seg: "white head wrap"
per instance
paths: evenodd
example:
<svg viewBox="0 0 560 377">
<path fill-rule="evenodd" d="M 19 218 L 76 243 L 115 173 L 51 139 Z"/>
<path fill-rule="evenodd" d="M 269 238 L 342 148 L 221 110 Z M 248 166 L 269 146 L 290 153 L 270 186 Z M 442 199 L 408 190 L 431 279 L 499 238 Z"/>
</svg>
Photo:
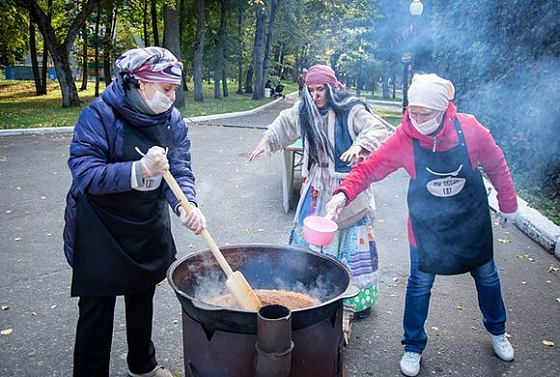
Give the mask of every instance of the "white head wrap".
<svg viewBox="0 0 560 377">
<path fill-rule="evenodd" d="M 455 90 L 451 81 L 444 79 L 434 74 L 416 74 L 413 78 L 408 93 L 408 105 L 418 106 L 443 111 L 447 109 L 449 101 L 454 98 Z"/>
</svg>

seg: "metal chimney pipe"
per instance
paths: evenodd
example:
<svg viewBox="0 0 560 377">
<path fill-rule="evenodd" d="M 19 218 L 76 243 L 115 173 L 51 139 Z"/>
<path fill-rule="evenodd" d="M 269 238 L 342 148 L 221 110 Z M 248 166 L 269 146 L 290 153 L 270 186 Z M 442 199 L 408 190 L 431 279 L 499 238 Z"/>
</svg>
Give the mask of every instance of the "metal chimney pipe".
<svg viewBox="0 0 560 377">
<path fill-rule="evenodd" d="M 258 313 L 257 326 L 257 341 L 255 345 L 257 352 L 256 377 L 285 377 L 289 376 L 291 367 L 291 354 L 294 347 L 292 340 L 292 322 L 291 311 L 286 307 L 279 305 L 270 305 L 261 307 Z"/>
</svg>

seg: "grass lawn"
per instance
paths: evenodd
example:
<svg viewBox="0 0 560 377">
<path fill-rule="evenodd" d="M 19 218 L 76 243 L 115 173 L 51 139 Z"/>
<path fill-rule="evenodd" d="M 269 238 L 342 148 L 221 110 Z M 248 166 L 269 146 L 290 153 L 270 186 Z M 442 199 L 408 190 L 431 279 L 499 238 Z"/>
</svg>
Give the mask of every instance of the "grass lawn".
<svg viewBox="0 0 560 377">
<path fill-rule="evenodd" d="M 81 108 L 62 108 L 61 93 L 57 82 L 49 83 L 46 96 L 35 96 L 34 81 L 0 80 L 0 129 L 38 128 L 47 127 L 74 126 Z M 251 95 L 239 95 L 235 93 L 237 89 L 237 83 L 228 83 L 229 97 L 220 99 L 213 99 L 213 83 L 209 84 L 205 81 L 203 85 L 204 102 L 194 102 L 193 97 L 193 82 L 188 83 L 190 91 L 186 92 L 185 108 L 181 112 L 188 117 L 234 112 L 248 110 L 258 107 L 270 101 L 270 99 L 264 99 L 257 101 L 251 100 Z M 88 82 L 88 90 L 78 93 L 84 107 L 94 98 L 94 82 Z M 297 85 L 289 82 L 284 90 L 285 95 L 297 90 Z M 100 87 L 101 92 L 105 87 L 101 82 Z"/>
</svg>

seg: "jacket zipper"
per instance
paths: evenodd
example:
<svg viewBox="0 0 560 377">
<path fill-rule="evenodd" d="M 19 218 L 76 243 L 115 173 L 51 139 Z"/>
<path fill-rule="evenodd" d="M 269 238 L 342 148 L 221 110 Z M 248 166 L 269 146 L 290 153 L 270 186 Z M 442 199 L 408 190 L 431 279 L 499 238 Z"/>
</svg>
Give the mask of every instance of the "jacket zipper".
<svg viewBox="0 0 560 377">
<path fill-rule="evenodd" d="M 435 154 L 436 150 L 437 143 L 437 139 L 435 136 L 433 139 L 433 145 L 432 152 L 434 152 Z"/>
</svg>

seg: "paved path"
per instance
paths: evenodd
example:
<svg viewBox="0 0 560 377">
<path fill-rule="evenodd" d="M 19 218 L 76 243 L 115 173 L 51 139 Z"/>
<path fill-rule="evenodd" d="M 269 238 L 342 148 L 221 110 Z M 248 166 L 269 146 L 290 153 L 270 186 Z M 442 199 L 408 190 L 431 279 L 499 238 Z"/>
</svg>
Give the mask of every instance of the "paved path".
<svg viewBox="0 0 560 377">
<path fill-rule="evenodd" d="M 61 236 L 65 195 L 70 184 L 70 175 L 66 165 L 71 134 L 0 137 L 0 295 L 0 330 L 12 329 L 11 333 L 0 336 L 0 376 L 71 376 L 74 334 L 77 315 L 77 300 L 69 297 L 71 271 L 63 256 Z M 473 283 L 469 276 L 439 277 L 436 281 L 427 329 L 430 339 L 420 376 L 543 376 L 558 376 L 560 352 L 560 274 L 550 268 L 560 266 L 557 260 L 515 228 L 507 230 L 495 227 L 495 252 L 500 271 L 504 296 L 509 316 L 508 331 L 516 351 L 516 360 L 511 363 L 502 362 L 492 354 L 491 346 L 480 320 Z M 193 125 L 190 132 L 194 165 L 202 208 L 208 219 L 209 231 L 219 245 L 256 243 L 286 244 L 293 214 L 283 212 L 280 175 L 281 162 L 279 153 L 247 164 L 248 154 L 261 138 L 264 117 L 244 121 L 249 128 L 217 127 Z M 374 186 L 378 204 L 376 233 L 380 255 L 380 297 L 371 317 L 354 325 L 352 341 L 344 354 L 349 376 L 400 376 L 398 365 L 402 350 L 400 345 L 402 313 L 408 266 L 406 232 L 406 176 L 400 171 Z M 158 360 L 174 372 L 184 376 L 179 303 L 169 285 L 164 282 L 157 288 L 155 300 L 154 337 Z M 122 300 L 118 300 L 112 349 L 111 376 L 126 376 L 126 346 Z M 173 226 L 180 257 L 205 247 L 203 240 L 180 227 L 175 217 Z M 545 346 L 542 341 L 553 341 L 555 346 Z M 270 116 L 279 110 L 270 109 Z"/>
</svg>

